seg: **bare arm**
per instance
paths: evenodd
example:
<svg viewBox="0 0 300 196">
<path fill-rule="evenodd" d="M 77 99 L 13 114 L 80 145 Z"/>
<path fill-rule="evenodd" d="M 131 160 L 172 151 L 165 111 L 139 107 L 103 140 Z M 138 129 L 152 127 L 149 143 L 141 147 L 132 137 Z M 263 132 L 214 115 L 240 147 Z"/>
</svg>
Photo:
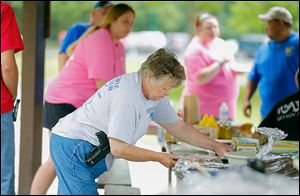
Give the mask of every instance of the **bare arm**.
<svg viewBox="0 0 300 196">
<path fill-rule="evenodd" d="M 209 138 L 205 135 L 202 134 L 195 129 L 190 125 L 187 124 L 181 120 L 178 121 L 174 123 L 172 123 L 162 124 L 162 126 L 178 139 L 185 142 L 195 146 L 207 149 L 214 151 L 217 155 L 222 156 L 223 156 L 226 151 L 231 151 L 230 147 L 224 144 L 217 142 L 214 140 Z"/>
<path fill-rule="evenodd" d="M 243 112 L 245 116 L 250 117 L 251 115 L 251 101 L 250 101 L 257 88 L 257 83 L 255 81 L 249 80 L 247 82 L 245 95 L 243 107 Z"/>
<path fill-rule="evenodd" d="M 68 59 L 68 57 L 66 53 L 59 53 L 58 60 L 59 60 L 58 64 L 59 66 L 58 69 L 59 67 L 59 72 L 60 72 L 67 61 Z"/>
<path fill-rule="evenodd" d="M 18 70 L 14 54 L 14 50 L 7 50 L 9 51 L 2 52 L 1 55 L 1 69 L 4 83 L 12 96 L 13 101 L 15 100 L 17 95 L 18 77 Z"/>
<path fill-rule="evenodd" d="M 197 82 L 200 84 L 205 84 L 212 80 L 222 68 L 223 66 L 228 60 L 223 60 L 225 61 L 221 62 L 216 61 L 207 67 L 206 67 L 202 69 L 197 77 Z"/>
<path fill-rule="evenodd" d="M 101 88 L 106 82 L 107 81 L 101 80 L 95 80 L 95 82 L 97 89 Z"/>
<path fill-rule="evenodd" d="M 169 167 L 174 167 L 176 163 L 176 161 L 179 157 L 176 155 L 167 153 L 157 152 L 145 149 L 131 145 L 115 138 L 109 138 L 111 152 L 113 156 L 119 157 L 130 161 L 142 162 L 151 161 L 159 162 L 160 163 L 166 167 L 171 168 Z"/>
</svg>

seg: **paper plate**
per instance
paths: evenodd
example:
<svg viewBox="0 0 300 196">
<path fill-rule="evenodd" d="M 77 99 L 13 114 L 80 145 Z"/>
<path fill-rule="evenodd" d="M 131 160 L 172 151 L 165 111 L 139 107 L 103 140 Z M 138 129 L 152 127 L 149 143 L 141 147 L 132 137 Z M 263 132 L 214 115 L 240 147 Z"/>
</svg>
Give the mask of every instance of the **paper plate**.
<svg viewBox="0 0 300 196">
<path fill-rule="evenodd" d="M 238 165 L 246 165 L 247 163 L 247 159 L 257 158 L 256 157 L 256 151 L 248 150 L 244 150 L 242 151 L 236 151 L 228 152 L 224 154 L 224 157 L 228 159 L 229 164 Z"/>
</svg>

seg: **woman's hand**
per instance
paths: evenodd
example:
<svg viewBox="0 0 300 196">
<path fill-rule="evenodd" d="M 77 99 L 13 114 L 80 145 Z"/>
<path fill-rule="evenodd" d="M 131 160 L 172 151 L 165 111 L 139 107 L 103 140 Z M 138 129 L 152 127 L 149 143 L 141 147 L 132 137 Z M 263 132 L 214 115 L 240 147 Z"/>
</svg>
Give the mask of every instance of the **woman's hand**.
<svg viewBox="0 0 300 196">
<path fill-rule="evenodd" d="M 214 152 L 219 156 L 224 156 L 225 152 L 233 151 L 231 150 L 233 149 L 229 146 L 228 145 L 217 142 L 216 146 L 215 147 Z"/>
<path fill-rule="evenodd" d="M 159 162 L 163 165 L 168 168 L 171 168 L 175 166 L 176 162 L 179 158 L 179 156 L 174 154 L 166 153 L 161 153 Z"/>
<path fill-rule="evenodd" d="M 226 63 L 230 62 L 230 59 L 227 59 L 225 58 L 221 61 L 219 61 L 221 69 Z"/>
</svg>

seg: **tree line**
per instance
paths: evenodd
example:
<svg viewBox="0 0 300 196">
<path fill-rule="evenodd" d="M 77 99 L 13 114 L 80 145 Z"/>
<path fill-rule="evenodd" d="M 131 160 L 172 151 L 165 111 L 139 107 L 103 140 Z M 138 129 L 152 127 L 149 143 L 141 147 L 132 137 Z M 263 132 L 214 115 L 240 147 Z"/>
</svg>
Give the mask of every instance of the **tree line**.
<svg viewBox="0 0 300 196">
<path fill-rule="evenodd" d="M 282 6 L 288 9 L 293 16 L 294 24 L 293 26 L 294 30 L 299 31 L 299 1 L 293 1 L 222 1 L 154 1 L 114 1 L 115 4 L 120 3 L 125 3 L 131 5 L 136 12 L 136 20 L 132 31 L 157 30 L 164 32 L 187 32 L 193 35 L 194 19 L 197 13 L 202 12 L 208 12 L 215 15 L 219 19 L 221 28 L 222 37 L 227 38 L 233 38 L 245 33 L 264 33 L 264 23 L 257 18 L 258 14 L 266 13 L 269 8 L 273 6 Z M 50 39 L 56 39 L 59 32 L 63 30 L 67 30 L 72 24 L 79 22 L 88 22 L 90 17 L 90 12 L 95 2 L 91 1 L 51 1 L 51 32 Z M 22 11 L 23 1 L 8 1 L 13 7 L 22 32 L 23 29 L 22 24 Z"/>
</svg>

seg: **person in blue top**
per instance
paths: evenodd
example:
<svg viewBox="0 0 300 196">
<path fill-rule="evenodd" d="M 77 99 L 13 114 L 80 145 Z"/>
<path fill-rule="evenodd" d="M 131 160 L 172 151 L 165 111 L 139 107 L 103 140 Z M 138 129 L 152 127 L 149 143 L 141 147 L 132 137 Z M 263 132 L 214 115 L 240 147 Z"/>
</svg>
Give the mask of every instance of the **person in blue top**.
<svg viewBox="0 0 300 196">
<path fill-rule="evenodd" d="M 59 70 L 60 72 L 68 58 L 67 52 L 67 48 L 81 36 L 89 27 L 97 24 L 101 22 L 104 16 L 110 9 L 113 5 L 112 2 L 108 1 L 97 1 L 93 8 L 91 12 L 91 18 L 89 23 L 77 23 L 71 26 L 68 31 L 61 45 L 59 52 Z"/>
<path fill-rule="evenodd" d="M 259 47 L 254 60 L 254 65 L 248 76 L 246 91 L 243 107 L 244 116 L 251 117 L 251 99 L 258 86 L 261 100 L 261 110 L 260 110 L 262 118 L 266 116 L 277 102 L 281 99 L 297 90 L 294 80 L 295 74 L 299 66 L 299 33 L 293 32 L 292 27 L 292 16 L 288 10 L 282 7 L 276 7 L 269 8 L 269 11 L 265 14 L 259 15 L 260 20 L 266 21 L 266 33 L 272 41 Z"/>
<path fill-rule="evenodd" d="M 286 138 L 283 139 L 288 140 L 300 141 L 299 140 L 299 100 L 300 94 L 299 96 L 299 91 L 298 89 L 297 91 L 281 100 L 277 103 L 259 125 L 258 127 L 266 127 L 277 128 L 283 131 L 288 134 Z M 296 85 L 299 90 L 299 85 L 300 80 L 299 73 L 299 68 L 296 73 L 295 80 Z"/>
</svg>

